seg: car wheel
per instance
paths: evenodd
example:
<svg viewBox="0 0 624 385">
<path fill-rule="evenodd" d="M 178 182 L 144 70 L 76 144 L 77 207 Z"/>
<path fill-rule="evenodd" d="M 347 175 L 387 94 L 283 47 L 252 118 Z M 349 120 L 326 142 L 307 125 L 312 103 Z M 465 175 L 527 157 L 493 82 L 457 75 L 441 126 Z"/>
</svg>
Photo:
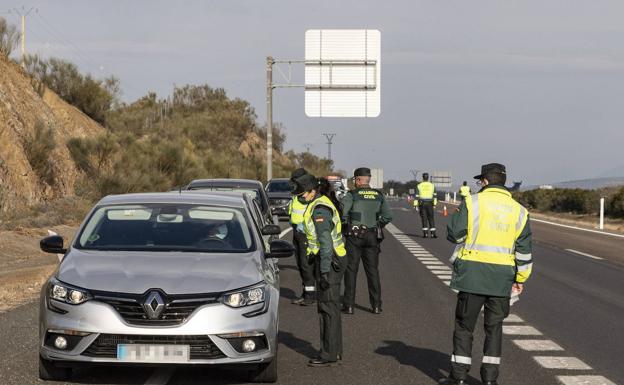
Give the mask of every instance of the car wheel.
<svg viewBox="0 0 624 385">
<path fill-rule="evenodd" d="M 275 383 L 278 377 L 277 364 L 277 356 L 275 356 L 271 362 L 264 364 L 260 364 L 258 369 L 250 372 L 249 381 L 256 383 Z"/>
<path fill-rule="evenodd" d="M 72 368 L 59 367 L 53 362 L 45 359 L 40 356 L 39 359 L 39 378 L 42 380 L 63 381 L 71 379 L 72 374 Z"/>
</svg>

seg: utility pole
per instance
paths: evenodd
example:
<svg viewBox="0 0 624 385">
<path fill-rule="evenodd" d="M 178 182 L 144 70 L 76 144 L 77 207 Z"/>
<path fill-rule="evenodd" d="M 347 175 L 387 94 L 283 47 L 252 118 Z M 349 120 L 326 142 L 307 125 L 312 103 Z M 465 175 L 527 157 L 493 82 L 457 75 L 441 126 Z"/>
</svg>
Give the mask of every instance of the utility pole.
<svg viewBox="0 0 624 385">
<path fill-rule="evenodd" d="M 412 180 L 417 180 L 417 176 L 420 170 L 412 169 L 411 171 L 410 169 L 411 174 L 412 174 L 414 179 Z"/>
<path fill-rule="evenodd" d="M 324 135 L 327 140 L 328 148 L 328 159 L 330 160 L 332 159 L 331 152 L 331 146 L 333 143 L 333 138 L 334 138 L 336 134 L 334 133 L 323 133 L 323 137 Z"/>
<path fill-rule="evenodd" d="M 21 12 L 18 8 L 13 8 L 13 10 L 16 14 L 20 16 L 21 22 L 21 40 L 20 44 L 21 52 L 21 63 L 22 67 L 25 67 L 26 43 L 25 41 L 26 37 L 26 32 L 25 28 L 26 22 L 26 18 L 33 10 L 37 10 L 32 6 L 27 12 L 23 6 Z"/>
<path fill-rule="evenodd" d="M 304 145 L 303 143 L 303 146 L 306 150 L 307 153 L 309 153 L 312 146 L 313 145 L 309 143 L 305 143 Z"/>
<path fill-rule="evenodd" d="M 272 129 L 273 125 L 272 118 L 273 109 L 272 107 L 273 101 L 273 68 L 274 60 L 272 56 L 268 56 L 266 61 L 267 83 L 266 95 L 267 111 L 267 172 L 267 182 L 272 179 L 272 151 L 273 153 L 272 144 Z"/>
</svg>

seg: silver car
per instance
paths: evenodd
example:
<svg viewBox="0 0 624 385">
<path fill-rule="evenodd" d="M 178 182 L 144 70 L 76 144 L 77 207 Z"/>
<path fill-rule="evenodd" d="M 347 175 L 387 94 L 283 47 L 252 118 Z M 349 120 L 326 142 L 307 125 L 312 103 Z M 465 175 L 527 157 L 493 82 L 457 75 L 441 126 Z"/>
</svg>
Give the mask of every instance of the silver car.
<svg viewBox="0 0 624 385">
<path fill-rule="evenodd" d="M 39 376 L 45 380 L 69 380 L 74 366 L 94 363 L 119 364 L 239 365 L 251 374 L 250 380 L 257 382 L 275 382 L 277 378 L 277 350 L 279 279 L 273 258 L 289 257 L 293 252 L 292 245 L 277 238 L 267 245 L 262 236 L 280 234 L 280 228 L 274 224 L 262 226 L 253 212 L 253 201 L 250 197 L 168 192 L 170 193 L 131 194 L 106 197 L 97 204 L 80 227 L 74 240 L 65 250 L 61 236 L 49 236 L 41 241 L 41 250 L 64 255 L 58 269 L 42 288 L 40 308 L 40 347 Z"/>
</svg>

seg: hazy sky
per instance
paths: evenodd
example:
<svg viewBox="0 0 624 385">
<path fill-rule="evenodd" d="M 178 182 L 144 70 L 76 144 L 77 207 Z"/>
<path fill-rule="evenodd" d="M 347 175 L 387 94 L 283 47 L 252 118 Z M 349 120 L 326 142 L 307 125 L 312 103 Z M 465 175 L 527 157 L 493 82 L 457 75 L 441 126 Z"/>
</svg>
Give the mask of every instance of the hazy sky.
<svg viewBox="0 0 624 385">
<path fill-rule="evenodd" d="M 117 75 L 122 81 L 125 101 L 130 101 L 152 90 L 165 97 L 175 84 L 204 84 L 225 88 L 230 96 L 244 98 L 255 106 L 261 123 L 265 121 L 265 59 L 268 54 L 280 59 L 303 59 L 305 29 L 315 28 L 372 28 L 382 30 L 382 110 L 380 118 L 306 118 L 302 89 L 278 89 L 275 93 L 274 119 L 287 126 L 287 148 L 303 151 L 305 143 L 312 143 L 312 151 L 323 156 L 327 152 L 322 132 L 336 132 L 333 154 L 338 168 L 350 171 L 360 165 L 384 168 L 386 179 L 409 179 L 411 169 L 452 171 L 456 182 L 472 177 L 483 163 L 497 161 L 507 164 L 510 179 L 536 184 L 617 173 L 624 175 L 623 141 L 624 137 L 624 4 L 621 0 L 556 0 L 384 1 L 374 0 L 324 1 L 225 0 L 195 1 L 41 1 L 31 4 L 9 0 L 0 0 L 0 12 L 21 5 L 36 6 L 39 12 L 28 17 L 28 48 L 38 53 L 68 58 L 95 76 Z M 3 14 L 14 22 L 15 15 Z"/>
</svg>

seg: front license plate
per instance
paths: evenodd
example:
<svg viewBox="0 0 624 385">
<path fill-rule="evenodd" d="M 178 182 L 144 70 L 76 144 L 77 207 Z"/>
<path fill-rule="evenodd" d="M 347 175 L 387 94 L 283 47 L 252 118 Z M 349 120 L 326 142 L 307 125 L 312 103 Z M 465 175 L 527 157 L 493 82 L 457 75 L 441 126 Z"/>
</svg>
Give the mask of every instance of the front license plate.
<svg viewBox="0 0 624 385">
<path fill-rule="evenodd" d="M 134 344 L 119 344 L 117 347 L 117 357 L 119 361 L 134 362 L 188 362 L 190 355 L 190 345 L 156 345 Z"/>
</svg>

